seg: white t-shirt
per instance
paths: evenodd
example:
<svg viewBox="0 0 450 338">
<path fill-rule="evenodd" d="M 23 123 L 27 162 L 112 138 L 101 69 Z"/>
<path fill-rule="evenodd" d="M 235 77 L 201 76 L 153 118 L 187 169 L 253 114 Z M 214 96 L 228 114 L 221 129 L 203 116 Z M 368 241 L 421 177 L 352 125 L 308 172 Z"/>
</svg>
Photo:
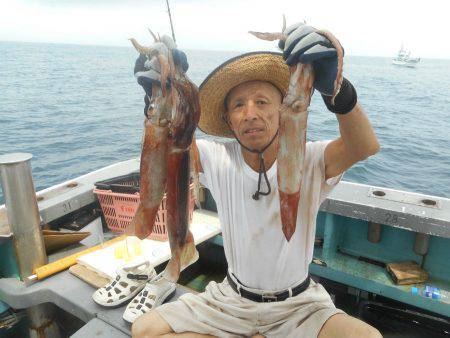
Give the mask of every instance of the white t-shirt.
<svg viewBox="0 0 450 338">
<path fill-rule="evenodd" d="M 258 173 L 245 163 L 240 146 L 236 140 L 224 143 L 206 140 L 196 140 L 203 172 L 200 176 L 201 183 L 209 189 L 216 202 L 222 230 L 224 248 L 229 270 L 246 286 L 257 289 L 271 291 L 284 290 L 304 280 L 308 273 L 308 267 L 312 259 L 318 208 L 322 202 L 340 180 L 341 176 L 325 180 L 324 149 L 329 141 L 307 142 L 304 172 L 296 230 L 289 242 L 285 239 L 281 226 L 279 197 L 277 183 L 277 162 L 266 172 L 273 191 L 267 196 L 260 196 L 259 201 L 251 198 L 257 189 Z M 264 178 L 261 184 L 261 191 L 268 191 Z"/>
</svg>

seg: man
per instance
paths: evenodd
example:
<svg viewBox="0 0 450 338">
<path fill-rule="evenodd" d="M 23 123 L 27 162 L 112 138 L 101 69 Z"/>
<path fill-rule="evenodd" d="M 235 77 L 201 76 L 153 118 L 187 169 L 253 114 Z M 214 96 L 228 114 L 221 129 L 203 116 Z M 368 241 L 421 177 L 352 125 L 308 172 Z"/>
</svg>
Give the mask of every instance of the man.
<svg viewBox="0 0 450 338">
<path fill-rule="evenodd" d="M 349 81 L 345 80 L 333 106 L 327 96 L 333 92 L 337 71 L 336 52 L 328 41 L 311 27 L 300 24 L 288 28 L 285 32 L 289 37 L 284 48 L 284 59 L 279 54 L 259 52 L 241 55 L 222 64 L 207 77 L 200 87 L 200 97 L 202 112 L 199 128 L 210 135 L 234 137 L 234 141 L 225 143 L 203 140 L 196 141 L 200 162 L 202 183 L 210 190 L 217 204 L 228 267 L 227 278 L 221 283 L 211 282 L 200 295 L 186 294 L 176 301 L 161 306 L 137 319 L 132 328 L 133 337 L 321 337 L 382 337 L 376 329 L 336 308 L 324 288 L 309 278 L 308 267 L 312 259 L 316 218 L 319 206 L 339 181 L 344 171 L 356 163 L 379 151 L 379 145 L 368 119 L 357 101 L 356 92 Z M 313 64 L 315 75 L 314 87 L 323 94 L 327 108 L 337 114 L 341 136 L 335 141 L 307 142 L 296 231 L 288 243 L 282 232 L 276 174 L 277 170 L 276 160 L 280 106 L 287 89 L 290 74 L 285 59 L 290 66 L 300 61 Z M 139 83 L 145 86 L 157 80 L 153 70 L 146 69 L 137 73 Z"/>
</svg>

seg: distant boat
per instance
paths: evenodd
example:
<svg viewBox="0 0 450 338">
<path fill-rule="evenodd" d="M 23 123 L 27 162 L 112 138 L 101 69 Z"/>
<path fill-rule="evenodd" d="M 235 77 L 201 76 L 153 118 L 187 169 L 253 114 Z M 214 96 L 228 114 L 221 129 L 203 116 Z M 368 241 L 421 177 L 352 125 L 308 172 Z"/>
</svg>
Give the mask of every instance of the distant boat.
<svg viewBox="0 0 450 338">
<path fill-rule="evenodd" d="M 411 51 L 404 49 L 403 45 L 402 45 L 396 57 L 392 59 L 392 63 L 395 65 L 412 68 L 416 66 L 417 62 L 418 64 L 420 60 L 420 58 L 414 58 L 410 57 Z"/>
</svg>

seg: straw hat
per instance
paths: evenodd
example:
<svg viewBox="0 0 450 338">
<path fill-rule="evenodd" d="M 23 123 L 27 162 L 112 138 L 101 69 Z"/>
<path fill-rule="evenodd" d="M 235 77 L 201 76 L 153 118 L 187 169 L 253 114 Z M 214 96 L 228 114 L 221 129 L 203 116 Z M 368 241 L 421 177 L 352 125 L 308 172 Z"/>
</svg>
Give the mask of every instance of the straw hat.
<svg viewBox="0 0 450 338">
<path fill-rule="evenodd" d="M 280 53 L 268 52 L 252 52 L 235 57 L 222 64 L 209 74 L 200 86 L 200 93 L 201 116 L 198 127 L 207 134 L 224 137 L 235 137 L 222 117 L 225 112 L 225 106 L 224 102 L 229 91 L 238 85 L 245 82 L 257 80 L 269 82 L 279 89 L 284 96 L 288 88 L 290 74 L 287 66 Z"/>
</svg>

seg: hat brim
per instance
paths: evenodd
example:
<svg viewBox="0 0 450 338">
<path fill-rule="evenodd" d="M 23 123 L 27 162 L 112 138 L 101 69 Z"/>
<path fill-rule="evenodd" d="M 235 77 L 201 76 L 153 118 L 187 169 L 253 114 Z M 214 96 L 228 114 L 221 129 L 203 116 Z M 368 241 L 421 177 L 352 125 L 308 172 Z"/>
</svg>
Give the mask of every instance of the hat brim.
<svg viewBox="0 0 450 338">
<path fill-rule="evenodd" d="M 279 89 L 283 96 L 284 96 L 288 88 L 290 75 L 289 69 L 284 60 L 281 53 L 269 52 L 252 52 L 235 57 L 218 66 L 201 84 L 199 90 L 199 94 L 201 109 L 201 115 L 198 127 L 204 132 L 210 135 L 225 137 L 235 137 L 223 118 L 225 111 L 225 106 L 224 101 L 230 90 L 242 83 L 259 80 L 269 82 Z"/>
</svg>

